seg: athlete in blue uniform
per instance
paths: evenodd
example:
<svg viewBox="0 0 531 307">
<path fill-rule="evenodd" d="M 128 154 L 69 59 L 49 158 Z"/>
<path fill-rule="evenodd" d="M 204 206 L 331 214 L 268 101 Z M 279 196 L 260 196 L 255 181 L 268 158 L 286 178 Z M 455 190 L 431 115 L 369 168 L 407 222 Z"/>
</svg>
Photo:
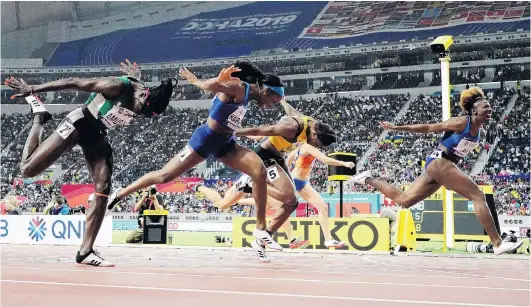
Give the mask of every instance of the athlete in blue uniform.
<svg viewBox="0 0 531 307">
<path fill-rule="evenodd" d="M 284 93 L 283 85 L 277 76 L 268 74 L 264 75 L 257 67 L 248 62 L 237 62 L 238 68 L 232 66 L 222 70 L 218 77 L 204 81 L 198 80 L 196 76 L 186 69 L 180 69 L 180 75 L 185 78 L 192 84 L 206 91 L 218 93 L 213 99 L 207 122 L 195 130 L 187 146 L 183 149 L 161 169 L 148 173 L 125 188 L 116 190 L 109 199 L 109 209 L 125 197 L 150 185 L 170 182 L 209 157 L 213 157 L 228 166 L 249 175 L 253 181 L 253 195 L 257 205 L 257 219 L 256 228 L 253 233 L 257 238 L 273 249 L 282 250 L 281 246 L 273 240 L 272 236 L 266 229 L 266 217 L 267 183 L 266 169 L 260 157 L 252 151 L 237 144 L 233 135 L 235 130 L 241 128 L 241 124 L 251 100 L 255 100 L 260 108 L 266 108 L 278 103 L 283 99 Z"/>
<path fill-rule="evenodd" d="M 457 167 L 458 161 L 470 153 L 478 146 L 482 126 L 490 120 L 492 113 L 492 109 L 490 105 L 485 99 L 483 91 L 477 86 L 461 92 L 460 103 L 461 108 L 468 116 L 454 117 L 442 122 L 430 124 L 419 124 L 398 126 L 385 122 L 380 124 L 384 129 L 420 133 L 445 133 L 437 149 L 427 158 L 424 172 L 415 181 L 407 191 L 403 192 L 398 188 L 383 181 L 372 178 L 370 171 L 365 171 L 353 177 L 351 181 L 362 184 L 368 184 L 376 188 L 386 196 L 405 208 L 410 207 L 434 193 L 442 186 L 454 191 L 472 201 L 476 215 L 489 236 L 494 246 L 494 253 L 498 255 L 504 253 L 513 251 L 521 245 L 522 241 L 512 243 L 508 240 L 503 240 L 497 230 L 492 216 L 487 205 L 485 195 L 470 177 Z"/>
</svg>

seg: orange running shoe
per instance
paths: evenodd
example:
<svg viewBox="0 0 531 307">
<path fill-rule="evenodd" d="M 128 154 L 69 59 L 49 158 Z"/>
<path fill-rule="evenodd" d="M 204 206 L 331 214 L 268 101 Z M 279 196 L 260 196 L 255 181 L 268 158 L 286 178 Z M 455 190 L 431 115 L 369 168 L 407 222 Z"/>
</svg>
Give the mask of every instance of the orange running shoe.
<svg viewBox="0 0 531 307">
<path fill-rule="evenodd" d="M 301 240 L 301 238 L 300 237 L 292 240 L 289 244 L 289 248 L 292 249 L 299 249 L 306 248 L 311 243 L 307 240 Z"/>
</svg>

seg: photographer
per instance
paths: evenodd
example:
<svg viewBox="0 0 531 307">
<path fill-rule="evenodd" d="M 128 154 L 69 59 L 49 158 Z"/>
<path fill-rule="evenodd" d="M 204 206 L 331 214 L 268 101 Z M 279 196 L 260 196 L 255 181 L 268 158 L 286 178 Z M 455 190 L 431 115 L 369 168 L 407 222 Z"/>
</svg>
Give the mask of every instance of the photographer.
<svg viewBox="0 0 531 307">
<path fill-rule="evenodd" d="M 164 206 L 163 197 L 158 194 L 155 186 L 152 186 L 142 191 L 142 196 L 134 207 L 132 212 L 138 212 L 138 229 L 132 232 L 126 239 L 126 243 L 138 243 L 142 241 L 143 237 L 144 215 L 143 216 L 144 210 L 164 210 Z"/>
<path fill-rule="evenodd" d="M 70 215 L 70 209 L 67 203 L 65 198 L 59 195 L 54 195 L 51 200 L 48 204 L 44 211 L 44 214 L 49 215 Z"/>
</svg>

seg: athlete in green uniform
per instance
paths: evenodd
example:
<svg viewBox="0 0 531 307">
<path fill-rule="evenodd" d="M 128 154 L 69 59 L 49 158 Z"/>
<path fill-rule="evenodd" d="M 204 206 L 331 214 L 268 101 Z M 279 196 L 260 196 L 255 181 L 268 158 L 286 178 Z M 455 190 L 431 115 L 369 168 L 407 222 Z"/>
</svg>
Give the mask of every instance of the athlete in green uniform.
<svg viewBox="0 0 531 307">
<path fill-rule="evenodd" d="M 147 117 L 151 117 L 161 113 L 167 108 L 175 86 L 171 78 L 156 87 L 148 87 L 132 76 L 139 77 L 139 70 L 128 62 L 122 70 L 130 76 L 81 79 L 68 78 L 38 85 L 28 85 L 21 79 L 10 78 L 5 80 L 5 84 L 19 92 L 15 97 L 25 97 L 32 109 L 33 123 L 23 151 L 21 162 L 21 172 L 24 177 L 34 177 L 44 171 L 65 152 L 78 145 L 82 148 L 88 169 L 95 186 L 95 203 L 87 212 L 86 230 L 81 247 L 76 257 L 77 263 L 100 266 L 115 266 L 110 262 L 104 259 L 92 248 L 105 215 L 107 199 L 111 189 L 111 179 L 113 163 L 112 156 L 112 149 L 106 137 L 106 131 L 114 126 L 127 124 L 135 117 L 141 114 Z M 34 94 L 40 92 L 74 90 L 92 93 L 84 105 L 69 113 L 54 132 L 45 140 L 41 142 L 44 124 L 53 116 L 46 110 L 45 106 Z"/>
</svg>

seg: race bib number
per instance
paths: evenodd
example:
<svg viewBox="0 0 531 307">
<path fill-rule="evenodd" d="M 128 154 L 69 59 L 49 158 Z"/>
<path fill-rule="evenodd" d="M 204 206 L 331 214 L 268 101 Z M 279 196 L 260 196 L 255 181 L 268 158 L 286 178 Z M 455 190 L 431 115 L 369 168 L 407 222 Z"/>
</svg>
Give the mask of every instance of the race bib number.
<svg viewBox="0 0 531 307">
<path fill-rule="evenodd" d="M 437 159 L 442 157 L 442 151 L 435 151 L 428 157 L 432 158 Z"/>
<path fill-rule="evenodd" d="M 178 158 L 179 156 L 180 161 L 184 161 L 192 152 L 189 146 L 187 144 L 178 154 Z"/>
<path fill-rule="evenodd" d="M 279 178 L 280 176 L 278 171 L 276 167 L 277 166 L 272 166 L 267 169 L 267 176 L 269 181 L 272 182 Z"/>
<path fill-rule="evenodd" d="M 234 130 L 242 128 L 241 127 L 241 123 L 246 113 L 246 109 L 240 106 L 233 113 L 228 116 L 226 123 L 227 123 L 227 127 Z"/>
<path fill-rule="evenodd" d="M 115 106 L 109 110 L 106 114 L 101 117 L 101 120 L 106 127 L 109 128 L 120 125 L 128 125 L 134 117 L 135 113 L 125 108 Z"/>
<path fill-rule="evenodd" d="M 65 120 L 61 124 L 56 130 L 56 131 L 63 139 L 67 139 L 75 129 L 75 127 L 69 122 Z"/>
<path fill-rule="evenodd" d="M 466 140 L 467 139 L 462 139 L 454 149 L 454 153 L 459 157 L 463 157 L 467 155 L 475 149 L 478 145 L 478 143 Z"/>
</svg>

